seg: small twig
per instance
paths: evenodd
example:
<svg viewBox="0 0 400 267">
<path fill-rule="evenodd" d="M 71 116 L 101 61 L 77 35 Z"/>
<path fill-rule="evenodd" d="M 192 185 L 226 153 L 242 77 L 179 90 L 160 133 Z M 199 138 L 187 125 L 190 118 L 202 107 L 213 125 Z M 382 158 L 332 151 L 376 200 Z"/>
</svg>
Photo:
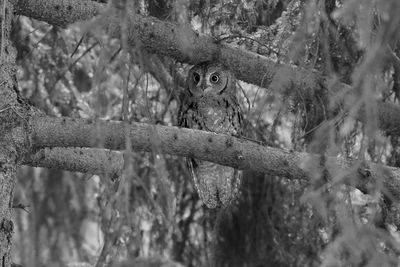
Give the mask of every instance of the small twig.
<svg viewBox="0 0 400 267">
<path fill-rule="evenodd" d="M 13 204 L 12 208 L 19 209 L 21 209 L 28 213 L 31 213 L 26 209 L 31 206 L 29 205 L 25 205 L 21 203 L 18 204 L 14 205 Z"/>
<path fill-rule="evenodd" d="M 1 109 L 0 108 L 0 113 L 1 113 L 11 108 L 11 106 L 8 106 L 8 107 Z"/>
<path fill-rule="evenodd" d="M 75 48 L 70 57 L 71 58 L 74 56 L 82 42 L 83 42 L 85 35 L 83 35 L 78 42 Z"/>
<path fill-rule="evenodd" d="M 91 46 L 84 52 L 83 52 L 81 56 L 78 57 L 75 61 L 71 63 L 68 67 L 63 73 L 59 75 L 54 83 L 54 85 L 57 84 L 58 81 L 65 76 L 67 72 L 71 70 L 73 66 L 75 66 L 79 61 L 81 59 L 97 45 L 98 45 L 98 41 Z"/>
<path fill-rule="evenodd" d="M 112 63 L 117 56 L 120 52 L 122 49 L 122 45 L 110 58 L 109 63 Z"/>
<path fill-rule="evenodd" d="M 30 49 L 28 53 L 25 55 L 24 56 L 24 60 L 31 54 L 33 50 L 37 48 L 38 46 L 47 35 L 51 32 L 52 28 L 50 28 L 44 35 L 43 37 L 34 44 L 32 49 Z"/>
<path fill-rule="evenodd" d="M 387 47 L 392 57 L 393 61 L 394 64 L 396 68 L 400 68 L 400 59 L 389 45 L 387 43 Z"/>
</svg>

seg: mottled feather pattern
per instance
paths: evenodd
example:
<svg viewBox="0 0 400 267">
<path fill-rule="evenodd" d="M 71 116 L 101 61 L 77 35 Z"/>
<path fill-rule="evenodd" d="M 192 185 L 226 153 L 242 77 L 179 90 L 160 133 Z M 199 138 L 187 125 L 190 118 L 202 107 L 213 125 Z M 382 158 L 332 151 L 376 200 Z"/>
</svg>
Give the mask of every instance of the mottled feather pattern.
<svg viewBox="0 0 400 267">
<path fill-rule="evenodd" d="M 236 99 L 236 91 L 234 75 L 220 65 L 210 64 L 204 64 L 193 67 L 188 76 L 188 89 L 181 103 L 179 124 L 184 127 L 240 137 L 242 128 L 242 120 L 240 108 Z M 199 160 L 192 158 L 188 158 L 187 163 L 196 188 L 204 204 L 209 208 L 228 207 L 237 194 L 241 180 L 242 172 L 231 167 L 219 165 L 214 163 Z M 220 83 L 213 83 L 213 75 L 219 75 Z M 199 77 L 197 80 L 193 77 Z"/>
<path fill-rule="evenodd" d="M 237 194 L 239 189 L 242 173 L 242 172 L 231 167 L 219 165 L 211 162 L 197 160 L 192 158 L 188 158 L 187 163 L 200 197 L 203 202 L 207 207 L 212 208 L 222 207 L 224 208 L 228 207 Z"/>
</svg>

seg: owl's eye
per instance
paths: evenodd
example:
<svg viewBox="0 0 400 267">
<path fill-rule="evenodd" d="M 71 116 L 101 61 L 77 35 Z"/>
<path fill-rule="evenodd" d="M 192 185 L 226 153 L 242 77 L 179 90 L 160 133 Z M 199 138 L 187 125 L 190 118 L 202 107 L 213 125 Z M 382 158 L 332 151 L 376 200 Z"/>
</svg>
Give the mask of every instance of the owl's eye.
<svg viewBox="0 0 400 267">
<path fill-rule="evenodd" d="M 195 72 L 194 74 L 193 72 L 193 80 L 196 85 L 200 80 L 200 76 L 199 73 Z"/>
<path fill-rule="evenodd" d="M 212 75 L 211 73 L 210 79 L 209 79 L 211 83 L 214 83 L 215 84 L 219 82 L 220 78 L 220 77 L 219 73 L 213 73 Z"/>
</svg>

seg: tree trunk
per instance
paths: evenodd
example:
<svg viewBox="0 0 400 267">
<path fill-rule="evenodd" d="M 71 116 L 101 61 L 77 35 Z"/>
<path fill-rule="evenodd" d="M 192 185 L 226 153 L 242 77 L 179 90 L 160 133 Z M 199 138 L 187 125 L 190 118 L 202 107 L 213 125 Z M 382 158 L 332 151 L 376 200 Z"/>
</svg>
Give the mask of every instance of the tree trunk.
<svg viewBox="0 0 400 267">
<path fill-rule="evenodd" d="M 29 106 L 24 104 L 23 100 L 20 99 L 16 90 L 17 86 L 15 61 L 16 57 L 16 51 L 10 42 L 9 38 L 11 30 L 11 21 L 13 14 L 13 8 L 9 0 L 2 0 L 0 2 L 1 18 L 1 37 L 2 35 L 0 53 L 1 60 L 0 71 L 0 135 L 0 266 L 5 267 L 11 266 L 11 256 L 12 237 L 14 226 L 12 219 L 13 193 L 16 181 L 16 176 L 17 164 L 19 164 L 28 146 L 27 140 L 25 135 L 26 131 L 28 110 Z"/>
</svg>

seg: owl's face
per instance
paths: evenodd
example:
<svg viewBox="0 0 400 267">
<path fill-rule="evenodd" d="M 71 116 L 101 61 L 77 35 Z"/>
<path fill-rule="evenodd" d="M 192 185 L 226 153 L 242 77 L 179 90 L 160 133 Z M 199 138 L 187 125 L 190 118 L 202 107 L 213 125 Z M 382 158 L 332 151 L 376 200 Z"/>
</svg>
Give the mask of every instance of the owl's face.
<svg viewBox="0 0 400 267">
<path fill-rule="evenodd" d="M 202 64 L 194 66 L 189 72 L 187 80 L 189 92 L 193 95 L 199 97 L 208 95 L 209 96 L 215 95 L 230 94 L 234 93 L 235 89 L 235 79 L 232 73 L 226 68 L 219 64 L 212 63 L 210 64 Z"/>
</svg>

